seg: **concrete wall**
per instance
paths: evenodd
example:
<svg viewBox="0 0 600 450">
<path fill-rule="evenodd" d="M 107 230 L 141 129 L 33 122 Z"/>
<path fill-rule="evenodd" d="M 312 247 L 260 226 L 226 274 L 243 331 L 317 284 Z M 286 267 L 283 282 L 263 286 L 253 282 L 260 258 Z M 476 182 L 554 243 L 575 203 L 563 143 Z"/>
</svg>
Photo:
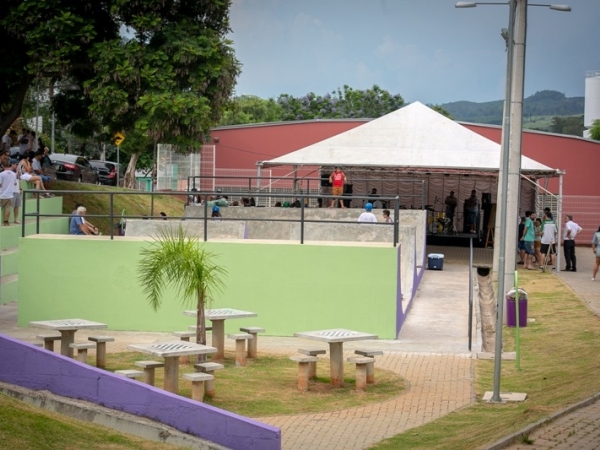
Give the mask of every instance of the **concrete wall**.
<svg viewBox="0 0 600 450">
<path fill-rule="evenodd" d="M 163 390 L 96 368 L 0 334 L 0 381 L 36 390 L 46 390 L 61 396 L 83 400 L 164 423 L 184 432 L 232 449 L 247 450 L 279 450 L 281 446 L 281 434 L 279 429 Z"/>
<path fill-rule="evenodd" d="M 337 243 L 305 244 L 282 242 L 246 241 L 209 241 L 203 244 L 205 249 L 218 255 L 216 261 L 227 270 L 226 287 L 222 293 L 215 295 L 212 307 L 228 307 L 256 312 L 257 318 L 226 321 L 226 332 L 234 332 L 241 326 L 263 326 L 267 334 L 290 336 L 295 332 L 339 327 L 374 333 L 384 339 L 395 339 L 399 328 L 398 317 L 407 309 L 402 307 L 400 292 L 400 249 L 386 244 Z M 25 326 L 32 320 L 60 319 L 77 317 L 107 323 L 109 328 L 119 330 L 176 331 L 186 329 L 194 320 L 181 314 L 183 310 L 196 306 L 193 302 L 186 303 L 172 290 L 166 290 L 161 308 L 156 312 L 150 308 L 136 274 L 141 249 L 150 246 L 150 239 L 121 237 L 111 240 L 106 236 L 60 236 L 40 235 L 20 239 L 19 276 L 25 279 L 35 279 L 37 283 L 22 283 L 19 287 L 19 326 Z M 406 293 L 404 298 L 411 299 L 413 293 Z M 407 273 L 413 274 L 406 262 Z"/>
</svg>

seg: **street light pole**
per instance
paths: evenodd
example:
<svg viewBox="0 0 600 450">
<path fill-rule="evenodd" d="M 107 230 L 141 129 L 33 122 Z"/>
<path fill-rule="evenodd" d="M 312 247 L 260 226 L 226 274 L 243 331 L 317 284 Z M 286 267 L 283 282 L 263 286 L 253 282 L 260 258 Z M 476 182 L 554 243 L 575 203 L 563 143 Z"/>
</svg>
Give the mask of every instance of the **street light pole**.
<svg viewBox="0 0 600 450">
<path fill-rule="evenodd" d="M 516 268 L 516 253 L 514 247 L 517 240 L 522 144 L 522 125 L 524 94 L 525 56 L 527 25 L 527 0 L 510 0 L 506 3 L 495 3 L 459 2 L 454 5 L 458 8 L 468 8 L 480 5 L 509 5 L 509 26 L 507 36 L 507 68 L 501 148 L 501 160 L 499 170 L 499 181 L 497 197 L 497 208 L 500 213 L 495 225 L 496 237 L 499 246 L 494 246 L 494 265 L 498 275 L 497 310 L 493 390 L 491 402 L 501 402 L 500 387 L 504 294 L 505 286 L 514 286 L 514 272 Z M 554 10 L 566 12 L 572 9 L 566 5 L 531 4 L 530 6 L 544 6 Z"/>
</svg>

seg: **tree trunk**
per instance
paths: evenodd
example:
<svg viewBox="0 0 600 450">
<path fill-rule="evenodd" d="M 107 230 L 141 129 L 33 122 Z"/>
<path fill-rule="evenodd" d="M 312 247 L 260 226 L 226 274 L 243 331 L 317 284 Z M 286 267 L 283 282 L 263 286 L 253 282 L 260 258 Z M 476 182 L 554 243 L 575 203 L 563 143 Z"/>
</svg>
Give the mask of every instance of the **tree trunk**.
<svg viewBox="0 0 600 450">
<path fill-rule="evenodd" d="M 199 344 L 206 345 L 206 334 L 205 315 L 204 292 L 198 291 L 197 313 L 196 336 L 196 342 Z M 199 354 L 198 356 L 197 363 L 202 363 L 206 361 L 206 354 Z"/>
<path fill-rule="evenodd" d="M 495 328 L 497 313 L 497 309 L 491 275 L 488 270 L 485 275 L 480 274 L 478 270 L 479 302 L 481 319 L 482 349 L 483 352 L 495 352 L 495 344 L 496 332 Z"/>
<path fill-rule="evenodd" d="M 135 183 L 136 179 L 135 176 L 137 160 L 138 160 L 141 153 L 137 152 L 132 154 L 126 171 L 124 175 L 123 183 L 123 187 L 131 189 L 135 189 Z"/>
<path fill-rule="evenodd" d="M 28 74 L 24 76 L 22 81 L 17 88 L 13 91 L 11 107 L 6 113 L 0 113 L 0 129 L 4 134 L 4 131 L 11 127 L 15 120 L 21 115 L 24 101 L 29 87 L 34 77 Z"/>
</svg>

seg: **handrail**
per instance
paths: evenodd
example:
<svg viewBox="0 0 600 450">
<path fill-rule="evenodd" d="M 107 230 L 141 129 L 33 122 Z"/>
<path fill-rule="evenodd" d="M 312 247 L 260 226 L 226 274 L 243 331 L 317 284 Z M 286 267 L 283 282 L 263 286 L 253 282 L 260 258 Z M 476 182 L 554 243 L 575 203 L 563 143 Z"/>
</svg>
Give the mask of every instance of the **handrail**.
<svg viewBox="0 0 600 450">
<path fill-rule="evenodd" d="M 40 234 L 40 218 L 47 217 L 61 217 L 70 218 L 73 214 L 40 214 L 40 195 L 44 193 L 96 195 L 109 195 L 109 214 L 85 215 L 91 218 L 108 218 L 110 223 L 110 240 L 114 239 L 115 222 L 124 219 L 162 219 L 164 216 L 154 216 L 154 196 L 190 196 L 190 191 L 90 191 L 84 190 L 40 191 L 33 189 L 23 189 L 23 198 L 27 198 L 27 194 L 36 194 L 36 211 L 27 212 L 27 202 L 23 202 L 22 215 L 21 236 L 26 237 L 26 217 L 36 217 L 36 234 Z M 339 199 L 339 196 L 325 195 L 303 194 L 289 195 L 291 194 L 255 193 L 255 197 L 294 198 L 300 202 L 300 218 L 281 219 L 261 218 L 244 218 L 243 221 L 300 222 L 300 243 L 304 244 L 304 228 L 306 223 L 358 223 L 354 220 L 320 220 L 306 219 L 305 211 L 308 200 L 317 198 L 326 199 Z M 152 199 L 150 216 L 145 215 L 115 214 L 114 197 L 124 195 L 150 195 Z M 394 217 L 393 247 L 398 245 L 399 222 L 399 212 L 401 208 L 399 196 L 392 197 L 380 196 L 376 200 L 393 203 Z M 213 220 L 208 216 L 209 201 L 202 204 L 204 211 L 204 217 L 174 216 L 169 216 L 169 218 L 189 221 L 200 220 L 204 221 L 204 242 L 208 241 L 207 226 L 208 220 Z M 192 195 L 218 196 L 220 192 L 210 191 L 197 191 Z M 350 199 L 369 200 L 369 196 L 359 196 L 353 195 Z M 221 221 L 229 221 L 240 220 L 236 218 L 220 217 Z M 377 222 L 370 225 L 381 226 L 389 225 L 382 222 Z M 227 193 L 232 196 L 245 195 L 247 193 Z"/>
</svg>

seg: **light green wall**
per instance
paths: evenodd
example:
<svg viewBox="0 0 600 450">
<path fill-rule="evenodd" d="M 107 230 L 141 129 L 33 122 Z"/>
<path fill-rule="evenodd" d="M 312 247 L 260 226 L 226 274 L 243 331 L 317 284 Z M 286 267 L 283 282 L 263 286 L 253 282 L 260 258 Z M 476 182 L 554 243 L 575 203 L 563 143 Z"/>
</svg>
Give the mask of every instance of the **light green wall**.
<svg viewBox="0 0 600 450">
<path fill-rule="evenodd" d="M 258 312 L 258 318 L 226 320 L 226 331 L 231 332 L 242 326 L 263 326 L 268 335 L 291 335 L 295 332 L 339 327 L 375 333 L 386 339 L 396 339 L 397 248 L 389 247 L 310 245 L 246 242 L 241 243 L 207 242 L 204 248 L 218 255 L 218 261 L 228 272 L 225 291 L 215 297 L 212 307 L 228 307 Z M 19 278 L 35 280 L 35 283 L 19 283 L 19 325 L 24 326 L 30 321 L 63 318 L 81 318 L 107 323 L 112 330 L 183 331 L 193 323 L 193 318 L 182 315 L 182 310 L 193 306 L 180 304 L 172 291 L 167 292 L 162 306 L 157 313 L 149 307 L 136 274 L 140 251 L 148 242 L 121 239 L 71 238 L 37 238 L 20 239 Z"/>
</svg>

